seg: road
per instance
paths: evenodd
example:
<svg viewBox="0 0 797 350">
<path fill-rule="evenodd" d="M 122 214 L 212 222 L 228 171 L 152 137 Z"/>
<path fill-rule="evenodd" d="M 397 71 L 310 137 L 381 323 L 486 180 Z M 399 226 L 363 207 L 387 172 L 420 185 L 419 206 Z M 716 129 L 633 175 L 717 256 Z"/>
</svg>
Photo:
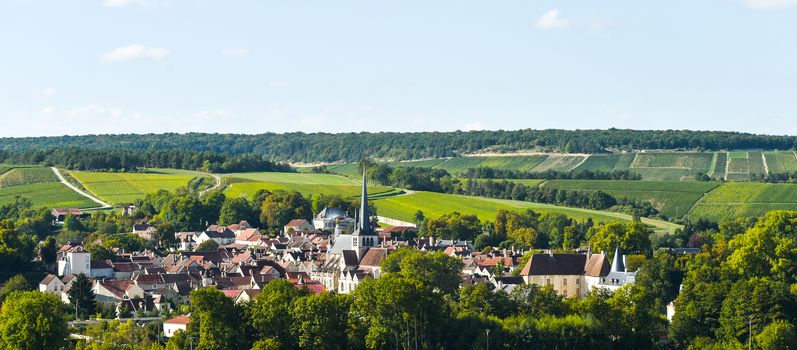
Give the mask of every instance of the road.
<svg viewBox="0 0 797 350">
<path fill-rule="evenodd" d="M 86 209 L 101 209 L 112 208 L 111 204 L 105 202 L 89 194 L 68 182 L 56 167 L 51 167 L 52 170 L 59 179 L 60 182 L 69 188 L 81 195 L 95 202 L 100 205 L 100 207 L 90 208 Z"/>
<path fill-rule="evenodd" d="M 221 177 L 215 174 L 209 173 L 209 175 L 213 177 L 216 183 L 214 186 L 204 190 L 199 193 L 199 197 L 201 197 L 206 193 L 216 189 L 220 187 L 221 185 Z"/>
</svg>

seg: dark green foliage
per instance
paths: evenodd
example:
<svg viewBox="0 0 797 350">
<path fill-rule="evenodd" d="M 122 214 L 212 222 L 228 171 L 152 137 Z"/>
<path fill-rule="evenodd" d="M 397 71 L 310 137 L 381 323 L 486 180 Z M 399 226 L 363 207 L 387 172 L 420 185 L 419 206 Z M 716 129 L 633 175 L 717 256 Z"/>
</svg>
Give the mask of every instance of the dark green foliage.
<svg viewBox="0 0 797 350">
<path fill-rule="evenodd" d="M 541 172 L 531 172 L 518 170 L 482 167 L 471 168 L 458 175 L 465 178 L 488 179 L 539 179 L 552 180 L 556 179 L 587 180 L 642 180 L 641 175 L 625 170 L 603 171 L 582 170 L 580 171 L 565 171 L 548 170 Z"/>
<path fill-rule="evenodd" d="M 9 296 L 2 306 L 0 313 L 0 348 L 11 350 L 56 350 L 66 346 L 66 340 L 68 333 L 67 322 L 63 303 L 54 295 L 35 291 L 30 292 L 18 292 Z"/>
<path fill-rule="evenodd" d="M 78 318 L 85 318 L 93 316 L 96 311 L 96 307 L 95 294 L 92 288 L 92 283 L 86 275 L 82 274 L 78 274 L 75 278 L 70 289 L 67 294 L 70 302 L 75 309 L 77 313 Z"/>
</svg>

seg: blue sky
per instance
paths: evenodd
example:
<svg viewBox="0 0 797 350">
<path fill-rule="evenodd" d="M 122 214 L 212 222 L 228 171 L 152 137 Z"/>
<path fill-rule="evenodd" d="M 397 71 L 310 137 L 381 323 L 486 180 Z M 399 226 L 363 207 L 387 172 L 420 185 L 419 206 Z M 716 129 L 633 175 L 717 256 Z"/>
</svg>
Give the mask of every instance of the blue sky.
<svg viewBox="0 0 797 350">
<path fill-rule="evenodd" d="M 603 128 L 727 130 L 797 135 L 797 0 L 604 1 L 470 0 L 439 1 L 389 0 L 281 1 L 259 0 L 0 0 L 0 136 L 23 136 L 103 133 L 200 132 L 247 133 L 299 131 L 309 132 L 470 130 L 477 129 L 559 128 L 572 129 Z"/>
</svg>

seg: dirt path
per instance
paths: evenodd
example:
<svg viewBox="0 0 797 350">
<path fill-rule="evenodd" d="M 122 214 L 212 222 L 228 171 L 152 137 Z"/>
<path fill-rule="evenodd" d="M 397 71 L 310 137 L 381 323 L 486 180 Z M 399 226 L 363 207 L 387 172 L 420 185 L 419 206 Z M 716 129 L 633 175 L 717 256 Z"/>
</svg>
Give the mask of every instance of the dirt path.
<svg viewBox="0 0 797 350">
<path fill-rule="evenodd" d="M 210 176 L 213 177 L 216 183 L 214 186 L 204 190 L 199 193 L 199 197 L 201 197 L 206 193 L 219 188 L 222 184 L 221 177 L 216 174 L 209 173 Z"/>
<path fill-rule="evenodd" d="M 86 209 L 101 209 L 112 208 L 111 204 L 103 201 L 93 196 L 78 188 L 72 184 L 68 182 L 56 167 L 51 167 L 52 170 L 59 179 L 60 182 L 77 193 L 101 205 L 99 206 L 101 207 L 89 208 Z"/>
</svg>

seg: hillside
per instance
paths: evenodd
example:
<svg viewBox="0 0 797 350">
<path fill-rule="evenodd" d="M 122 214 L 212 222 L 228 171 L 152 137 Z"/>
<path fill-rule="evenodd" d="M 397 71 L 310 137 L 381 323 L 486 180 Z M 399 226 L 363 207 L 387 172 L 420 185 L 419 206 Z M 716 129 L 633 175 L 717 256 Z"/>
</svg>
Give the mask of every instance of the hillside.
<svg viewBox="0 0 797 350">
<path fill-rule="evenodd" d="M 67 207 L 88 208 L 97 206 L 94 202 L 78 194 L 60 183 L 51 169 L 43 167 L 33 167 L 5 166 L 0 168 L 0 205 L 13 202 L 18 196 L 30 199 L 34 206 L 57 207 Z"/>
<path fill-rule="evenodd" d="M 451 157 L 464 154 L 531 150 L 560 153 L 606 153 L 619 150 L 659 149 L 702 150 L 735 150 L 739 149 L 790 150 L 797 148 L 797 137 L 765 135 L 731 132 L 674 130 L 623 130 L 619 129 L 597 130 L 522 130 L 431 132 L 398 133 L 394 132 L 364 133 L 292 133 L 278 134 L 272 133 L 252 135 L 190 133 L 186 134 L 102 135 L 14 138 L 0 138 L 0 150 L 10 152 L 34 150 L 71 148 L 88 149 L 175 150 L 201 152 L 209 151 L 226 154 L 254 153 L 271 160 L 311 163 L 316 162 L 351 162 L 366 158 L 402 160 Z M 4 159 L 0 153 L 0 163 Z"/>
</svg>

